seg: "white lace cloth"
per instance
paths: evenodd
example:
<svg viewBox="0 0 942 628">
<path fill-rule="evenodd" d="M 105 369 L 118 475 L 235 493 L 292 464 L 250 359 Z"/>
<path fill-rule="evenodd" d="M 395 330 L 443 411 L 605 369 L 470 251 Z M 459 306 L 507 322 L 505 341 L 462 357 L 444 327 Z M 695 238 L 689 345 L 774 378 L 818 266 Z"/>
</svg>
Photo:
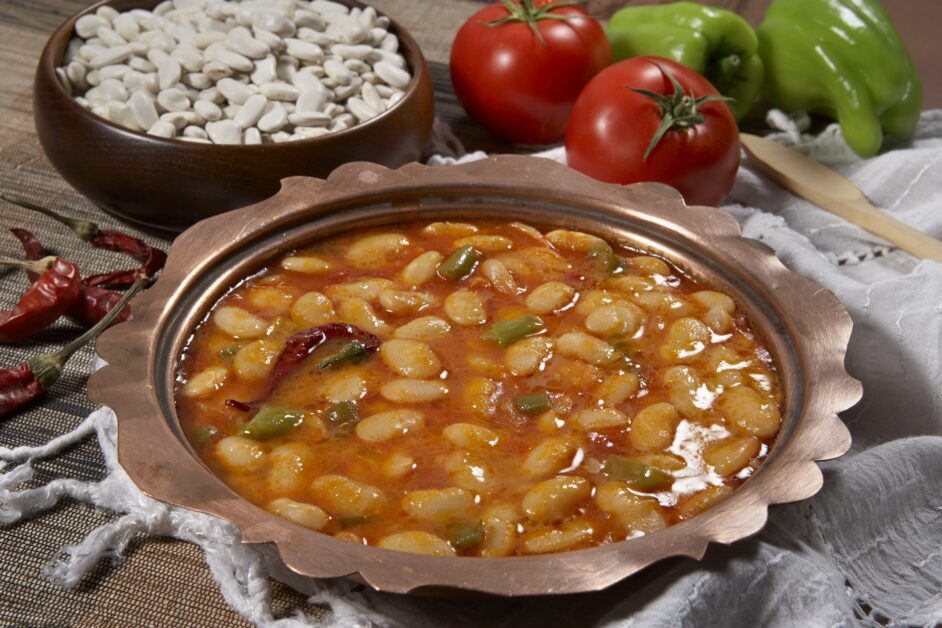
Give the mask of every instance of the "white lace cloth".
<svg viewBox="0 0 942 628">
<path fill-rule="evenodd" d="M 936 624 L 942 615 L 942 264 L 912 259 L 859 228 L 794 197 L 767 181 L 744 164 L 727 207 L 742 224 L 744 234 L 770 245 L 787 266 L 835 292 L 856 321 L 847 359 L 848 371 L 864 383 L 864 401 L 843 416 L 855 437 L 851 453 L 825 464 L 824 490 L 807 501 L 773 508 L 766 528 L 752 539 L 728 547 L 712 546 L 703 561 L 671 560 L 600 593 L 533 600 L 442 601 L 381 594 L 347 584 L 291 579 L 291 584 L 310 594 L 310 602 L 330 605 L 332 626 L 378 625 L 611 625 L 638 626 L 735 625 L 820 626 Z M 103 407 L 74 430 L 39 448 L 0 449 L 0 524 L 9 524 L 51 508 L 63 495 L 124 514 L 118 520 L 98 528 L 47 566 L 46 576 L 68 588 L 75 585 L 102 557 L 118 557 L 136 533 L 168 536 L 199 544 L 227 602 L 244 617 L 258 625 L 303 626 L 313 623 L 300 608 L 291 618 L 273 619 L 269 599 L 270 551 L 240 544 L 237 530 L 225 521 L 159 503 L 139 492 L 117 462 L 114 413 Z M 836 124 L 817 137 L 802 135 L 808 120 L 772 112 L 768 121 L 782 131 L 774 139 L 798 148 L 852 178 L 875 204 L 904 221 L 937 237 L 942 236 L 942 110 L 925 112 L 912 144 L 865 161 L 858 160 L 842 141 Z M 31 461 L 51 456 L 96 433 L 110 473 L 99 483 L 60 478 L 37 488 L 18 489 L 32 474 Z M 562 149 L 542 154 L 564 162 Z M 443 165 L 454 160 L 433 159 Z"/>
</svg>

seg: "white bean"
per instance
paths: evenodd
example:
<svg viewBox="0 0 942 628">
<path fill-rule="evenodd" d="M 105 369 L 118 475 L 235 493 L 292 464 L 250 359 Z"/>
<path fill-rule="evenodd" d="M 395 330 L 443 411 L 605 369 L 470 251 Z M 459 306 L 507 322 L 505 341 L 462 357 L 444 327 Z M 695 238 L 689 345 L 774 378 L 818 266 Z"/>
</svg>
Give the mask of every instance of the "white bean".
<svg viewBox="0 0 942 628">
<path fill-rule="evenodd" d="M 358 422 L 355 431 L 359 438 L 368 442 L 383 442 L 421 429 L 425 423 L 422 413 L 413 410 L 403 409 L 397 409 L 378 413 L 364 418 Z"/>
<path fill-rule="evenodd" d="M 374 118 L 401 99 L 412 78 L 395 35 L 388 32 L 390 20 L 369 7 L 349 9 L 341 3 L 318 0 L 309 5 L 291 0 L 261 0 L 243 3 L 227 0 L 165 0 L 151 10 L 135 9 L 122 13 L 108 5 L 78 20 L 62 66 L 56 70 L 61 83 L 87 109 L 127 128 L 167 137 L 170 125 L 188 141 L 242 144 L 303 139 L 341 131 Z M 258 98 L 245 105 L 254 95 L 285 103 L 280 110 Z M 164 116 L 160 113 L 193 114 Z"/>
<path fill-rule="evenodd" d="M 289 38 L 285 40 L 287 54 L 303 61 L 314 62 L 318 62 L 323 61 L 325 56 L 322 48 L 316 44 L 296 38 Z"/>
<path fill-rule="evenodd" d="M 375 73 L 384 81 L 393 87 L 400 89 L 405 89 L 411 83 L 411 77 L 408 72 L 386 61 L 379 61 L 374 66 Z"/>
<path fill-rule="evenodd" d="M 149 129 L 159 120 L 158 115 L 152 99 L 148 97 L 146 93 L 142 91 L 136 91 L 131 96 L 129 100 L 129 105 L 132 115 L 140 128 Z"/>
<path fill-rule="evenodd" d="M 209 122 L 217 121 L 221 119 L 223 115 L 222 110 L 215 104 L 209 101 L 203 100 L 199 100 L 194 103 L 194 109 L 197 114 L 205 120 Z"/>
<path fill-rule="evenodd" d="M 252 94 L 251 90 L 244 84 L 230 78 L 223 78 L 218 81 L 216 85 L 219 90 L 228 100 L 234 104 L 243 104 Z"/>
<path fill-rule="evenodd" d="M 300 90 L 295 86 L 284 83 L 273 82 L 260 86 L 259 90 L 263 95 L 272 100 L 293 102 L 297 100 L 300 94 Z"/>
<path fill-rule="evenodd" d="M 262 42 L 254 38 L 249 30 L 242 26 L 238 26 L 229 31 L 228 36 L 228 46 L 234 51 L 251 59 L 261 59 L 267 56 L 271 51 L 269 46 Z"/>
<path fill-rule="evenodd" d="M 282 129 L 287 123 L 288 119 L 288 115 L 284 107 L 275 102 L 270 111 L 261 117 L 258 122 L 258 127 L 260 131 L 268 133 L 276 132 Z"/>
<path fill-rule="evenodd" d="M 235 124 L 242 129 L 247 129 L 257 124 L 269 102 L 265 96 L 260 94 L 255 94 L 248 98 L 234 119 Z"/>
<path fill-rule="evenodd" d="M 157 96 L 157 102 L 164 110 L 173 112 L 176 111 L 186 111 L 190 106 L 190 102 L 186 95 L 179 89 L 175 88 L 169 88 L 161 91 Z"/>
<path fill-rule="evenodd" d="M 269 55 L 255 62 L 255 68 L 250 77 L 251 81 L 255 84 L 261 86 L 273 82 L 276 78 L 276 60 L 274 56 Z"/>
</svg>

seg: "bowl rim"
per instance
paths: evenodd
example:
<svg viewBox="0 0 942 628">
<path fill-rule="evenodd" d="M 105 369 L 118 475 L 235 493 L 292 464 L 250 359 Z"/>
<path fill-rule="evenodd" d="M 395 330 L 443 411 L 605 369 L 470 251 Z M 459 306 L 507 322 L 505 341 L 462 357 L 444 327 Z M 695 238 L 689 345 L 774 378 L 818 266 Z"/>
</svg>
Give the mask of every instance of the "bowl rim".
<svg viewBox="0 0 942 628">
<path fill-rule="evenodd" d="M 204 220 L 180 235 L 159 281 L 133 303 L 135 319 L 107 331 L 98 341 L 97 352 L 109 364 L 89 378 L 89 399 L 113 408 L 118 418 L 119 461 L 140 489 L 158 500 L 218 516 L 238 526 L 244 543 L 275 544 L 282 564 L 298 575 L 317 578 L 354 577 L 378 590 L 403 593 L 436 589 L 462 589 L 507 596 L 572 593 L 603 589 L 653 563 L 674 555 L 701 558 L 710 542 L 728 544 L 754 534 L 766 523 L 769 505 L 803 500 L 820 490 L 824 477 L 815 462 L 840 456 L 850 448 L 850 433 L 836 414 L 859 402 L 863 387 L 844 370 L 844 358 L 853 323 L 834 294 L 787 269 L 768 246 L 742 237 L 737 221 L 723 209 L 685 205 L 677 191 L 658 184 L 615 185 L 598 182 L 557 163 L 537 157 L 503 156 L 445 168 L 411 164 L 395 170 L 364 162 L 343 165 L 325 180 L 299 177 L 284 179 L 280 193 L 258 204 Z M 180 357 L 159 354 L 161 334 L 182 320 L 195 321 L 251 262 L 253 245 L 266 238 L 292 243 L 291 237 L 313 240 L 328 235 L 323 220 L 338 220 L 365 226 L 371 219 L 350 218 L 355 208 L 377 202 L 372 219 L 413 219 L 434 206 L 434 197 L 450 193 L 483 197 L 503 195 L 513 201 L 544 199 L 575 209 L 553 221 L 612 223 L 627 219 L 638 231 L 661 229 L 737 265 L 728 267 L 751 281 L 782 315 L 780 337 L 765 338 L 774 352 L 795 351 L 786 364 L 778 360 L 786 391 L 786 421 L 770 456 L 757 472 L 726 500 L 699 515 L 652 534 L 612 544 L 554 554 L 500 558 L 430 557 L 356 545 L 293 525 L 239 497 L 204 466 L 173 425 L 177 418 L 162 389 Z M 213 281 L 216 294 L 203 297 L 200 307 L 191 307 L 184 299 L 198 281 L 218 270 L 225 259 L 227 274 Z M 411 189 L 429 200 L 430 206 L 406 198 Z M 241 250 L 243 262 L 229 264 Z"/>
<path fill-rule="evenodd" d="M 259 154 L 277 149 L 285 144 L 295 147 L 311 146 L 326 138 L 342 140 L 359 131 L 368 132 L 380 125 L 401 106 L 406 106 L 416 95 L 425 75 L 429 72 L 426 60 L 418 44 L 407 30 L 391 17 L 377 10 L 377 15 L 387 17 L 390 21 L 389 32 L 393 32 L 400 40 L 400 52 L 412 68 L 412 79 L 400 100 L 373 118 L 343 130 L 322 136 L 293 140 L 281 143 L 243 144 L 223 144 L 191 142 L 175 138 L 165 138 L 127 128 L 93 112 L 77 103 L 76 97 L 65 89 L 56 71 L 61 67 L 55 60 L 64 61 L 64 55 L 74 34 L 75 23 L 85 15 L 93 13 L 104 6 L 146 3 L 155 7 L 165 0 L 100 0 L 69 17 L 49 36 L 40 56 L 38 69 L 53 86 L 57 96 L 79 115 L 88 116 L 93 122 L 101 123 L 117 132 L 130 135 L 135 141 L 151 141 L 176 147 L 192 147 L 198 150 L 238 151 L 239 155 L 251 150 Z M 371 6 L 360 0 L 333 0 L 354 8 L 363 8 Z"/>
</svg>

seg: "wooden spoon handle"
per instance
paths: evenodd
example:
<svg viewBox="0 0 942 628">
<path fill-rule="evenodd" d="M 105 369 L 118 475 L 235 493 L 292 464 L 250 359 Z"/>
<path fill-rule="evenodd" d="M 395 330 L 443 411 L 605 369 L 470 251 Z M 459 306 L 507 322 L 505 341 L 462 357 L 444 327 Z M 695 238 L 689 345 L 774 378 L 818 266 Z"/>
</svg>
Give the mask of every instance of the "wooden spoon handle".
<svg viewBox="0 0 942 628">
<path fill-rule="evenodd" d="M 829 168 L 791 149 L 766 139 L 747 134 L 741 134 L 742 145 L 760 171 L 781 186 L 798 196 L 873 233 L 915 256 L 942 262 L 942 242 L 902 222 L 873 206 L 853 183 Z"/>
</svg>

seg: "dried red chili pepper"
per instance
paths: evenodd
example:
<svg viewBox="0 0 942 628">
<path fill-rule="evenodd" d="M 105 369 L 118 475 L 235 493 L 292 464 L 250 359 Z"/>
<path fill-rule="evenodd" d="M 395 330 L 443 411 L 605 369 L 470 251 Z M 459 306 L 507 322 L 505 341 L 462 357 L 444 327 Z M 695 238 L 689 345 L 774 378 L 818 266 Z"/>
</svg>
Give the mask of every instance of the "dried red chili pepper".
<svg viewBox="0 0 942 628">
<path fill-rule="evenodd" d="M 10 369 L 0 369 L 0 416 L 6 415 L 31 401 L 50 388 L 60 377 L 65 364 L 76 351 L 95 338 L 115 320 L 129 301 L 149 283 L 150 279 L 142 278 L 129 289 L 111 311 L 90 329 L 55 353 L 36 356 L 28 361 Z"/>
<path fill-rule="evenodd" d="M 132 284 L 140 277 L 152 277 L 163 268 L 167 258 L 166 253 L 136 237 L 113 230 L 103 230 L 94 223 L 85 220 L 69 218 L 51 210 L 21 199 L 14 198 L 7 195 L 0 195 L 2 199 L 26 209 L 41 213 L 69 227 L 82 239 L 89 242 L 95 247 L 127 254 L 140 263 L 137 268 L 94 275 L 84 279 L 85 285 L 118 288 L 125 288 Z"/>
<path fill-rule="evenodd" d="M 38 260 L 46 255 L 45 248 L 34 234 L 24 229 L 16 228 L 9 229 L 19 240 L 24 250 L 24 255 L 27 260 Z M 31 281 L 36 278 L 31 276 Z"/>
<path fill-rule="evenodd" d="M 382 341 L 376 336 L 352 325 L 341 323 L 330 323 L 299 332 L 289 337 L 273 368 L 265 394 L 261 399 L 248 403 L 232 399 L 225 401 L 228 406 L 241 411 L 249 411 L 270 396 L 281 382 L 288 375 L 304 360 L 309 357 L 328 340 L 336 338 L 348 338 L 359 343 L 360 349 L 356 355 L 365 355 L 378 352 Z M 336 356 L 344 352 L 343 348 L 337 355 L 328 358 L 318 365 L 322 368 L 329 368 L 336 363 Z"/>
<path fill-rule="evenodd" d="M 0 342 L 13 343 L 25 340 L 48 327 L 71 308 L 79 296 L 81 289 L 79 269 L 73 264 L 61 258 L 50 257 L 36 262 L 13 260 L 0 260 L 0 264 L 23 267 L 36 273 L 41 273 L 23 294 L 14 308 L 0 312 Z"/>
<path fill-rule="evenodd" d="M 335 338 L 348 338 L 362 342 L 365 353 L 374 353 L 379 350 L 381 340 L 376 336 L 352 325 L 341 323 L 331 323 L 305 330 L 292 335 L 287 341 L 272 370 L 266 393 L 266 397 L 270 396 L 284 378 L 294 370 L 297 366 L 301 362 L 328 340 Z"/>
<path fill-rule="evenodd" d="M 68 312 L 70 316 L 84 326 L 92 326 L 108 313 L 121 299 L 121 294 L 101 287 L 83 285 L 79 296 Z M 45 248 L 34 234 L 24 229 L 15 228 L 10 231 L 20 240 L 27 260 L 39 260 L 45 255 Z M 114 322 L 123 322 L 132 318 L 132 311 L 131 307 L 125 307 Z M 39 275 L 31 271 L 26 272 L 34 282 Z"/>
</svg>

